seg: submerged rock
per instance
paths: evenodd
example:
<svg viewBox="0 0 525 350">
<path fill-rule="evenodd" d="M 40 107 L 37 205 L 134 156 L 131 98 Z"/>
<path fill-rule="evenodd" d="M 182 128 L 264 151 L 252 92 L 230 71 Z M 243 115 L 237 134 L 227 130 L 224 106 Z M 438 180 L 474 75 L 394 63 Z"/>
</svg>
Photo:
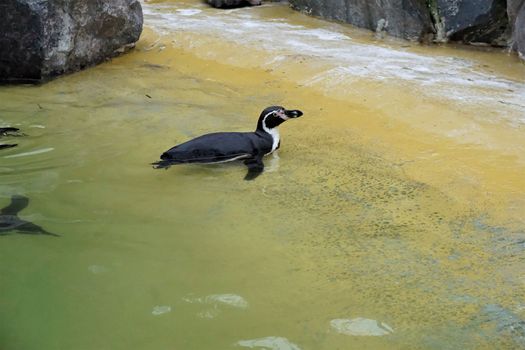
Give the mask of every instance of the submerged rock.
<svg viewBox="0 0 525 350">
<path fill-rule="evenodd" d="M 227 305 L 238 308 L 247 308 L 248 306 L 248 302 L 242 297 L 238 295 L 232 294 L 213 294 L 215 295 L 210 295 L 205 298 L 206 303 L 213 304 L 219 303 Z"/>
<path fill-rule="evenodd" d="M 212 6 L 216 8 L 233 8 L 247 6 L 256 6 L 261 5 L 261 0 L 206 0 L 207 3 Z"/>
<path fill-rule="evenodd" d="M 157 316 L 167 313 L 171 312 L 171 306 L 165 305 L 157 305 L 159 306 L 154 306 L 152 311 L 152 315 Z"/>
<path fill-rule="evenodd" d="M 50 0 L 46 1 L 26 0 L 4 0 L 0 5 L 0 75 L 0 82 L 38 82 L 64 73 L 76 71 L 101 62 L 122 52 L 133 46 L 141 34 L 143 21 L 142 10 L 139 0 L 114 0 L 110 1 L 96 0 Z"/>
<path fill-rule="evenodd" d="M 213 294 L 205 297 L 186 297 L 182 299 L 189 303 L 211 304 L 212 305 L 222 304 L 227 305 L 238 308 L 248 308 L 248 302 L 241 296 L 234 294 Z"/>
<path fill-rule="evenodd" d="M 301 350 L 297 345 L 291 342 L 287 339 L 283 337 L 277 337 L 272 336 L 268 337 L 248 340 L 242 340 L 237 342 L 238 346 L 250 348 L 260 348 L 270 350 Z"/>
<path fill-rule="evenodd" d="M 370 319 L 358 317 L 353 319 L 335 319 L 330 322 L 331 327 L 339 333 L 356 336 L 381 336 L 388 335 L 394 332 L 392 328 L 385 323 Z"/>
<path fill-rule="evenodd" d="M 214 294 L 204 297 L 186 297 L 182 299 L 188 303 L 206 304 L 210 307 L 202 311 L 197 314 L 200 318 L 212 319 L 218 316 L 221 312 L 221 306 L 227 306 L 236 308 L 241 309 L 246 309 L 249 305 L 247 301 L 242 297 L 238 295 L 234 294 Z"/>
<path fill-rule="evenodd" d="M 478 321 L 483 324 L 489 324 L 495 327 L 498 336 L 501 336 L 506 338 L 510 337 L 520 349 L 525 347 L 525 320 L 515 313 L 496 304 L 489 304 L 484 307 Z"/>
</svg>

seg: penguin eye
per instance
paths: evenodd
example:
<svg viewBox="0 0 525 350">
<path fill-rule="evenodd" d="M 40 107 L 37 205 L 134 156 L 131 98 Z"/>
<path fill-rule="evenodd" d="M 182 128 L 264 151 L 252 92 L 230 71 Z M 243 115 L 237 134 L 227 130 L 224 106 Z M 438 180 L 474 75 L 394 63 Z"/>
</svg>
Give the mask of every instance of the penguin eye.
<svg viewBox="0 0 525 350">
<path fill-rule="evenodd" d="M 285 116 L 284 109 L 279 109 L 281 110 L 277 110 L 273 112 L 273 116 L 277 117 L 281 117 Z"/>
</svg>

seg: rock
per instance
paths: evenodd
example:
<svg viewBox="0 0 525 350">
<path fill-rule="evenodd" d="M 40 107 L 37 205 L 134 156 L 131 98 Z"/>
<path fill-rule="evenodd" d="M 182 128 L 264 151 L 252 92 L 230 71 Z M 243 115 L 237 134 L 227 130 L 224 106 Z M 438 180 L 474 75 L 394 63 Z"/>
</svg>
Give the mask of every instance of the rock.
<svg viewBox="0 0 525 350">
<path fill-rule="evenodd" d="M 508 24 L 506 0 L 436 0 L 437 10 L 439 17 L 439 21 L 444 24 L 444 31 L 447 39 L 454 41 L 461 41 L 467 43 L 484 43 L 496 46 L 506 46 L 508 34 L 507 30 Z"/>
<path fill-rule="evenodd" d="M 227 305 L 238 308 L 248 308 L 248 302 L 241 296 L 234 294 L 214 294 L 204 297 L 187 297 L 183 298 L 184 302 L 193 303 L 208 304 L 216 306 L 219 304 Z"/>
<path fill-rule="evenodd" d="M 210 295 L 205 298 L 206 303 L 212 304 L 216 304 L 218 303 L 227 305 L 238 308 L 248 308 L 248 302 L 242 297 L 238 295 L 232 294 L 213 294 L 215 295 Z"/>
<path fill-rule="evenodd" d="M 214 294 L 204 297 L 195 297 L 189 296 L 182 299 L 188 303 L 206 304 L 212 306 L 198 313 L 197 315 L 202 318 L 208 319 L 212 319 L 218 316 L 221 312 L 221 306 L 227 306 L 242 309 L 246 309 L 249 305 L 247 301 L 242 297 L 238 295 L 234 294 Z"/>
<path fill-rule="evenodd" d="M 247 6 L 256 6 L 261 5 L 261 0 L 206 0 L 208 4 L 216 8 L 233 8 Z"/>
<path fill-rule="evenodd" d="M 349 23 L 354 25 L 372 30 L 376 30 L 379 28 L 391 35 L 411 40 L 419 40 L 423 39 L 430 33 L 434 32 L 432 20 L 426 4 L 425 0 L 386 0 L 380 1 L 358 0 L 336 0 L 332 1 L 314 0 L 290 0 L 290 3 L 293 8 L 309 14 L 333 20 Z"/>
<path fill-rule="evenodd" d="M 519 54 L 522 59 L 525 59 L 525 6 L 523 6 L 516 21 L 515 28 L 515 48 L 516 50 Z"/>
<path fill-rule="evenodd" d="M 0 72 L 0 82 L 39 82 L 64 73 L 73 72 L 101 62 L 120 53 L 133 46 L 141 34 L 143 21 L 142 10 L 139 0 L 89 0 L 50 0 L 46 1 L 30 0 L 3 0 L 0 4 Z"/>
<path fill-rule="evenodd" d="M 474 44 L 484 44 L 496 46 L 508 46 L 512 34 L 514 48 L 523 56 L 525 52 L 525 0 L 379 0 L 375 1 L 361 0 L 335 0 L 331 1 L 315 0 L 289 0 L 292 7 L 305 13 L 324 18 L 348 23 L 379 32 L 385 32 L 391 35 L 411 40 L 445 42 L 450 40 Z"/>
<path fill-rule="evenodd" d="M 522 59 L 525 59 L 525 0 L 508 0 L 508 7 L 507 9 L 510 26 L 512 34 L 511 35 L 510 46 L 516 51 L 517 51 Z"/>
<path fill-rule="evenodd" d="M 507 0 L 507 12 L 509 20 L 512 26 L 515 22 L 517 18 L 520 11 L 521 10 L 523 10 L 523 6 L 525 6 L 525 0 Z"/>
</svg>

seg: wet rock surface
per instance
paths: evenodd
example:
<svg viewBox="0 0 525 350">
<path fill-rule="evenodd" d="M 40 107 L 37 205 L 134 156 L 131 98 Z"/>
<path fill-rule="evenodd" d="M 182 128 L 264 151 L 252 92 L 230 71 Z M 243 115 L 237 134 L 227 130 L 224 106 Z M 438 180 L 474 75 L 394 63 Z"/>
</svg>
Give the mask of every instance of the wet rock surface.
<svg viewBox="0 0 525 350">
<path fill-rule="evenodd" d="M 256 6 L 261 5 L 261 0 L 206 0 L 207 3 L 213 7 L 218 8 L 232 8 L 248 6 Z"/>
<path fill-rule="evenodd" d="M 497 46 L 504 46 L 508 43 L 506 39 L 508 23 L 505 0 L 437 0 L 437 7 L 439 15 L 443 22 L 446 36 L 451 40 L 456 41 L 462 41 L 466 43 L 474 42 L 491 44 Z"/>
<path fill-rule="evenodd" d="M 28 0 L 7 0 L 0 4 L 0 66 L 0 82 L 7 83 L 30 82 L 38 82 L 64 73 L 76 71 L 101 62 L 120 53 L 133 46 L 141 34 L 143 21 L 141 6 L 139 0 L 115 0 L 110 2 L 98 0 L 90 1 L 73 0 L 69 1 L 63 0 L 42 1 Z"/>
<path fill-rule="evenodd" d="M 511 28 L 512 35 L 511 42 L 510 40 L 512 48 L 517 51 L 522 59 L 525 59 L 525 0 L 508 0 L 508 15 Z"/>
<path fill-rule="evenodd" d="M 510 46 L 519 52 L 522 57 L 525 52 L 525 8 L 523 0 L 411 0 L 404 1 L 398 0 L 386 0 L 373 2 L 361 0 L 340 0 L 328 2 L 319 0 L 290 0 L 292 7 L 305 13 L 324 18 L 348 23 L 375 31 L 383 31 L 391 35 L 411 40 L 444 42 L 449 41 L 457 41 L 469 44 L 484 44 L 503 47 Z"/>
<path fill-rule="evenodd" d="M 364 0 L 339 0 L 330 2 L 319 0 L 291 0 L 290 2 L 293 8 L 316 16 L 348 23 L 361 27 L 376 30 L 378 27 L 389 34 L 407 39 L 418 40 L 427 34 L 432 32 L 432 21 L 425 2 L 420 0 L 410 0 L 406 1 L 398 0 L 391 0 L 375 2 Z"/>
</svg>

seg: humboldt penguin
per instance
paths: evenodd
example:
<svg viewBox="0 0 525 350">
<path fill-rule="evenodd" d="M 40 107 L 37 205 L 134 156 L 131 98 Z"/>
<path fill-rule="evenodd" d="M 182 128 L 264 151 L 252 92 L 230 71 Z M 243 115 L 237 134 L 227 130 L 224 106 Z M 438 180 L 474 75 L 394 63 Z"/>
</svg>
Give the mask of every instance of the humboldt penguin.
<svg viewBox="0 0 525 350">
<path fill-rule="evenodd" d="M 0 210 L 0 235 L 5 235 L 13 231 L 24 234 L 41 234 L 45 235 L 58 236 L 57 234 L 51 233 L 45 230 L 39 226 L 28 221 L 23 220 L 18 217 L 18 213 L 28 206 L 29 200 L 26 196 L 15 195 L 11 197 L 11 201 L 9 205 L 1 209 Z"/>
<path fill-rule="evenodd" d="M 228 162 L 238 160 L 244 160 L 244 164 L 249 168 L 244 180 L 253 180 L 264 171 L 263 157 L 275 151 L 280 145 L 279 125 L 290 118 L 298 118 L 304 114 L 298 110 L 288 110 L 280 106 L 271 106 L 261 111 L 255 132 L 222 132 L 206 134 L 173 147 L 160 156 L 161 160 L 152 164 L 157 168 L 167 168 L 174 164 L 193 163 L 199 163 L 203 164 Z"/>
<path fill-rule="evenodd" d="M 0 127 L 0 137 L 5 136 L 21 136 L 24 135 L 19 133 L 19 129 L 14 127 Z M 0 143 L 0 149 L 12 148 L 17 146 L 17 144 L 6 144 Z"/>
</svg>

